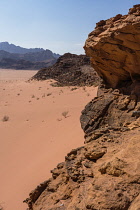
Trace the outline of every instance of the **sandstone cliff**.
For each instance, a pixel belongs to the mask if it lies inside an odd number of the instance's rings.
[[[139,79],[140,69],[140,28],[140,5],[135,5],[131,10],[130,8],[128,15],[123,16],[119,14],[112,18],[107,20],[102,20],[96,24],[96,27],[94,31],[90,33],[84,47],[87,55],[91,58],[92,65],[98,73],[105,81],[107,85],[114,88],[123,85],[123,81],[134,81]]]
[[[140,210],[140,118],[140,99],[139,95],[140,89],[140,84],[139,80],[140,76],[139,54],[140,38],[140,5],[136,5],[130,10],[128,15],[124,16],[119,15],[106,21],[100,21],[95,29],[89,36],[86,42],[85,47],[87,55],[91,57],[91,62],[95,69],[104,80],[104,84],[99,87],[98,96],[89,103],[82,112],[81,119],[81,126],[85,133],[85,146],[75,149],[68,153],[65,158],[65,162],[58,164],[56,168],[52,170],[52,178],[39,185],[35,190],[30,193],[29,198],[24,201],[28,204],[30,210],[85,210],[89,209],[94,210]]]

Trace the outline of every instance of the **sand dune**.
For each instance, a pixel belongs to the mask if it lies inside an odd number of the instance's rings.
[[[33,189],[40,183],[50,177],[50,170],[54,168],[56,164],[64,160],[65,154],[72,149],[82,145],[84,141],[84,134],[81,128],[79,119],[81,111],[90,100],[96,96],[97,88],[91,87],[72,89],[72,87],[51,87],[52,80],[39,82],[38,81],[26,82],[26,80],[36,73],[33,71],[24,71],[4,70],[0,70],[0,131],[1,135],[0,140],[0,186],[0,204],[7,210],[25,210],[27,206],[22,201],[28,196],[29,192]],[[9,117],[8,121],[3,121],[4,115]],[[63,116],[62,112],[67,112],[67,117]]]

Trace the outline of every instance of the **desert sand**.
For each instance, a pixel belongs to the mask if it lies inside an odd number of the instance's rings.
[[[0,152],[0,204],[4,210],[24,210],[28,207],[22,202],[28,196],[29,192],[35,188],[40,183],[51,177],[50,170],[52,169],[60,162],[64,161],[65,155],[72,149],[83,145],[84,141],[84,134],[81,128],[79,119],[81,111],[88,102],[96,96],[97,91],[97,87],[81,87],[74,90],[70,87],[53,87],[49,84],[55,82],[51,80],[43,81],[36,81],[26,82],[30,77],[36,73],[36,71],[32,71],[0,70]],[[8,117],[6,122],[4,116]]]

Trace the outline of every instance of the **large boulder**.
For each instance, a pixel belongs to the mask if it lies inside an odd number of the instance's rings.
[[[103,79],[106,85],[110,86],[114,88],[121,86],[124,81],[127,81],[131,83],[131,81],[135,83],[140,80],[140,4],[130,9],[128,15],[123,15],[119,14],[114,17],[107,20],[102,20],[96,24],[95,30],[90,33],[84,47],[86,53],[91,59],[91,63],[94,68]]]

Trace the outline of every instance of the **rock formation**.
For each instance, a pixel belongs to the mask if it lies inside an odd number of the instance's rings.
[[[90,58],[84,55],[78,55],[67,53],[60,57],[54,65],[50,67],[41,69],[33,78],[34,79],[39,80],[54,79],[58,82],[57,83],[56,85],[61,86],[74,85],[72,86],[79,85],[77,86],[90,85],[98,85],[99,83],[99,77],[92,67],[90,65]]]
[[[123,16],[119,14],[114,17],[107,20],[102,20],[96,24],[96,27],[94,31],[90,33],[88,38],[86,41],[84,48],[88,56],[91,57],[91,63],[94,68],[103,79],[108,86],[115,88],[120,86],[125,82],[123,81],[134,82],[140,79],[140,48],[140,5],[135,5],[131,10],[130,8],[128,15]]]
[[[123,16],[119,15],[106,21],[100,21],[97,25],[96,29],[89,36],[86,42],[85,47],[87,53],[91,58],[92,64],[97,72],[103,77],[104,84],[100,85],[98,92],[98,96],[89,103],[82,112],[80,120],[83,129],[85,133],[85,146],[70,151],[65,158],[65,162],[58,164],[56,168],[51,171],[53,177],[39,185],[35,190],[30,193],[29,197],[25,201],[28,205],[30,210],[89,210],[140,210],[140,118],[140,103],[139,96],[140,86],[139,77],[140,73],[139,58],[139,52],[138,48],[140,44],[138,21],[140,17],[140,5],[136,5],[130,10],[128,15]],[[135,37],[135,43],[130,41],[132,37]]]

